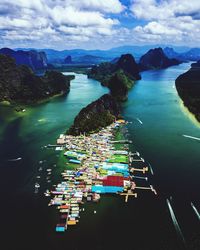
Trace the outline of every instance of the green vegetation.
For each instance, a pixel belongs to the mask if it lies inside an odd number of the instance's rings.
[[[92,117],[92,119],[82,119],[80,116],[79,120],[76,120],[76,127],[78,124],[79,129],[78,130],[78,134],[81,133],[96,132],[100,130],[100,129],[109,125],[115,120],[115,116],[114,116],[107,110],[106,110],[102,112],[98,114],[99,113],[94,113]],[[71,128],[69,131],[69,133],[75,129],[76,128],[72,127]]]
[[[176,87],[179,95],[182,99],[184,103],[184,104],[195,116],[198,121],[200,121],[200,60],[197,64],[192,64],[192,68],[187,72],[179,76],[176,80]]]
[[[127,99],[128,91],[133,85],[133,81],[125,74],[124,74],[123,70],[119,70],[113,75],[109,81],[108,85],[109,89],[110,87],[111,93],[117,100],[123,101]]]
[[[86,134],[99,131],[100,129],[109,125],[115,121],[116,117],[118,117],[120,112],[119,109],[118,105],[113,97],[107,94],[93,102],[81,110],[77,116],[76,117],[72,126],[69,130],[68,133],[74,135],[78,135],[81,133],[86,133]]]
[[[35,75],[29,67],[23,65],[17,66],[15,62],[10,56],[0,55],[0,101],[8,101],[13,104],[25,104],[36,103],[49,98],[53,96],[68,93],[70,85],[70,81],[74,76],[65,76],[59,72],[51,71],[47,71],[44,76],[40,77]],[[19,105],[19,111],[21,109]]]
[[[94,66],[88,73],[88,77],[93,78],[101,82],[103,84],[102,85],[106,86],[110,89],[111,93],[117,100],[122,101],[126,100],[127,98],[128,90],[132,87],[135,80],[137,80],[141,79],[138,66],[133,56],[129,54],[125,54],[127,55],[122,55],[116,63],[110,63],[108,62],[99,64],[98,66]]]
[[[92,68],[88,73],[88,77],[91,78],[95,79],[101,82],[103,86],[108,86],[108,83],[110,79],[115,72],[116,71],[115,66],[114,64],[108,62],[104,62],[96,66],[92,67]]]

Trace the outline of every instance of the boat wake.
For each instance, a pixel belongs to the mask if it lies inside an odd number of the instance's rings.
[[[177,220],[175,216],[175,214],[170,203],[169,199],[167,199],[167,203],[171,217],[176,231],[179,236],[182,240],[185,246],[186,243],[182,232],[179,225]]]
[[[10,159],[7,161],[12,161],[10,162],[22,160],[22,158],[20,157],[15,159]]]
[[[135,119],[141,124],[143,124],[143,122],[138,118]]]
[[[150,162],[149,164],[150,170],[152,175],[154,175],[154,174],[151,164],[150,166]]]
[[[188,138],[200,141],[200,138],[191,136],[189,135],[184,135],[184,134],[181,136]]]
[[[191,201],[191,205],[193,209],[199,220],[200,220],[200,215],[197,209]]]

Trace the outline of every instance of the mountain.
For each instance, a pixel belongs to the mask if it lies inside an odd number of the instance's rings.
[[[106,50],[89,50],[79,49],[65,50],[59,51],[51,49],[42,49],[37,51],[45,51],[49,63],[62,63],[67,54],[72,56],[73,60],[78,63],[82,62],[81,58],[85,56],[93,56],[93,58],[90,58],[95,60],[90,60],[90,63],[99,63],[103,61],[110,61],[117,57],[120,57],[122,53],[123,54],[131,54],[138,60],[141,56],[142,55],[148,51],[149,49],[154,47],[153,45],[149,46],[123,46],[110,49]]]
[[[123,101],[127,99],[128,90],[133,86],[134,81],[141,79],[138,66],[134,58],[131,54],[124,54],[126,55],[122,55],[116,63],[106,62],[93,67],[92,68],[88,73],[88,77],[91,78],[95,79],[101,82],[103,86],[107,86],[110,90],[112,95],[119,100]]]
[[[0,54],[0,101],[8,101],[12,103],[32,103],[43,100],[55,95],[59,94],[63,94],[69,91],[71,76],[65,76],[58,72],[51,71],[47,71],[43,77],[36,76],[31,69],[24,65],[17,66],[14,59],[9,56]]]
[[[109,53],[99,50],[89,50],[79,49],[65,50],[59,51],[51,49],[43,49],[37,51],[43,51],[46,53],[47,57],[49,63],[55,63],[62,64],[67,55],[70,55],[73,59],[73,63],[76,64],[84,63],[88,63],[87,61],[89,60],[89,64],[99,62],[97,63],[102,62],[102,60],[106,61],[107,60],[111,60],[112,58],[112,57]],[[88,57],[88,56],[92,56],[93,57]]]
[[[72,64],[72,58],[69,54],[66,58],[65,56],[64,63],[65,64]]]
[[[128,91],[132,88],[134,83],[133,79],[132,79],[125,74],[123,70],[119,70],[113,74],[109,80],[108,87],[110,90],[111,95],[117,100],[120,101],[126,101],[128,97]]]
[[[173,58],[183,61],[195,61],[200,60],[200,48],[193,48],[185,52],[178,53],[172,48],[167,47],[165,48],[164,49],[164,53],[165,53],[167,57],[172,58]]]
[[[120,69],[124,71],[126,75],[130,77],[130,78],[134,80],[138,80],[142,78],[141,77],[139,73],[139,69],[137,64],[134,58],[131,54],[123,54],[125,55],[121,55],[121,56],[117,62],[116,65],[116,69],[118,70]]]
[[[163,48],[167,46],[159,45],[154,45],[148,45],[134,46],[130,45],[126,46],[122,46],[105,50],[92,50],[78,49],[64,50],[60,51],[52,49],[37,49],[38,52],[43,51],[46,53],[47,57],[49,63],[58,64],[62,64],[67,55],[71,55],[71,58],[72,56],[74,62],[78,64],[81,60],[78,59],[82,57],[85,56],[92,56],[101,58],[98,60],[94,59],[92,62],[90,59],[90,64],[96,64],[105,61],[110,61],[117,57],[120,57],[122,53],[123,54],[129,54],[133,55],[136,61],[139,61],[140,57],[146,53],[151,49],[155,48],[156,47],[161,47]],[[167,47],[171,47],[178,53],[183,53],[190,50],[192,48],[187,47],[175,46],[170,46],[170,45]],[[28,48],[19,48],[15,50],[34,50],[36,49]]]
[[[14,50],[7,48],[3,48],[1,49],[0,50],[0,54],[2,54],[10,56],[14,58],[16,62],[17,65],[25,65],[29,67],[33,70],[43,69],[47,68],[47,58],[45,52],[38,52],[34,50],[28,51],[21,51],[23,50],[15,51]]]
[[[183,101],[185,106],[195,115],[196,119],[200,122],[200,61],[196,62],[198,63],[193,63],[190,70],[183,74],[179,76],[176,80],[176,88],[179,95]]]
[[[200,48],[194,48],[190,49],[190,50],[186,52],[181,54],[181,57],[185,60],[192,61],[196,61],[200,60]]]
[[[121,55],[120,57],[115,63],[111,62],[105,62],[98,65],[93,66],[89,72],[88,73],[88,77],[91,78],[95,79],[101,82],[103,86],[108,86],[109,78],[110,80],[111,76],[119,70],[123,70],[125,74],[129,77],[134,80],[138,80],[142,78],[141,77],[139,73],[139,69],[137,64],[135,61],[134,57],[130,54],[125,54],[127,55]]]
[[[68,132],[70,134],[74,135],[78,135],[81,133],[86,133],[86,134],[94,131],[98,131],[98,130],[111,124],[119,116],[120,112],[118,104],[112,96],[108,94],[105,94],[97,100],[88,105],[80,111],[78,115],[76,117],[73,124],[70,128]]]
[[[168,58],[173,59],[180,59],[180,55],[182,54],[176,52],[173,48],[167,47],[163,49],[164,53]]]
[[[182,62],[176,59],[171,59],[166,56],[162,48],[156,48],[150,50],[144,55],[141,57],[139,62],[140,68],[141,71],[145,70],[154,69],[163,69],[171,66],[180,64]]]

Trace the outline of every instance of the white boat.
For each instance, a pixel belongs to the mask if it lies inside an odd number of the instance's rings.
[[[39,183],[35,183],[35,188],[39,188],[40,187]]]

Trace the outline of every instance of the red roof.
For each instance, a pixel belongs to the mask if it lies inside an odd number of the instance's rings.
[[[103,185],[106,186],[124,186],[124,180],[129,180],[129,179],[128,177],[118,176],[106,176],[108,177],[103,180]]]

